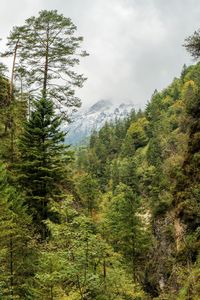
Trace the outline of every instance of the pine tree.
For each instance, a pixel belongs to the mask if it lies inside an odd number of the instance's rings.
[[[184,46],[187,50],[192,56],[195,59],[199,59],[200,55],[200,30],[198,30],[194,32],[194,34],[186,38],[185,41]]]
[[[73,69],[79,62],[79,57],[87,55],[85,51],[78,51],[83,38],[75,35],[76,27],[70,19],[65,17],[54,10],[49,11],[45,10],[40,12],[38,17],[31,17],[26,20],[24,26],[19,27],[15,27],[8,38],[8,51],[4,54],[8,56],[14,55],[13,66],[13,70],[12,74],[15,74],[23,80],[23,86],[26,86],[33,97],[38,98],[47,98],[53,100],[55,107],[60,108],[63,113],[63,104],[69,107],[80,107],[80,100],[75,96],[74,87],[81,87],[86,78],[81,74],[77,74]],[[11,87],[13,84],[13,78],[11,78]]]

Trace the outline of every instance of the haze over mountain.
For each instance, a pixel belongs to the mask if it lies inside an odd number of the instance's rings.
[[[92,106],[86,109],[83,109],[78,112],[74,114],[72,122],[70,125],[66,125],[65,129],[68,133],[65,142],[73,145],[77,145],[85,141],[90,135],[93,130],[99,131],[106,122],[110,122],[112,121],[121,119],[127,116],[132,109],[134,108],[132,103],[126,104],[128,103],[115,104],[111,101],[102,99],[93,104]]]

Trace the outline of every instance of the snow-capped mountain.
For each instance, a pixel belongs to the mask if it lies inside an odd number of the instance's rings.
[[[80,111],[74,114],[73,118],[73,122],[65,127],[65,129],[68,133],[66,137],[66,143],[74,145],[78,145],[89,137],[93,130],[99,130],[104,125],[106,121],[109,122],[114,120],[123,118],[127,116],[133,107],[133,104],[126,104],[114,105],[111,101],[107,100],[100,100],[90,107],[89,109]]]

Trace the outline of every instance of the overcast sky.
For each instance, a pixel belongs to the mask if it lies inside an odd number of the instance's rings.
[[[155,89],[159,90],[170,84],[174,77],[179,76],[184,62],[188,65],[193,63],[189,55],[182,46],[185,38],[200,27],[200,0],[195,0],[2,0],[0,14],[0,37],[5,38],[14,25],[22,25],[27,18],[38,13],[41,9],[56,9],[67,17],[70,17],[78,28],[78,34],[84,37],[83,48],[91,55],[82,59],[79,69],[88,79],[83,88],[77,92],[85,106],[101,99],[109,99],[115,102],[133,102],[136,107],[144,107]]]

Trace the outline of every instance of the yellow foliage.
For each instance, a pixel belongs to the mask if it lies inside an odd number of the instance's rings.
[[[197,88],[197,87],[194,81],[192,80],[187,81],[185,84],[184,84],[181,92],[182,94],[182,98],[185,99],[186,99],[189,93],[195,93],[195,92]]]

